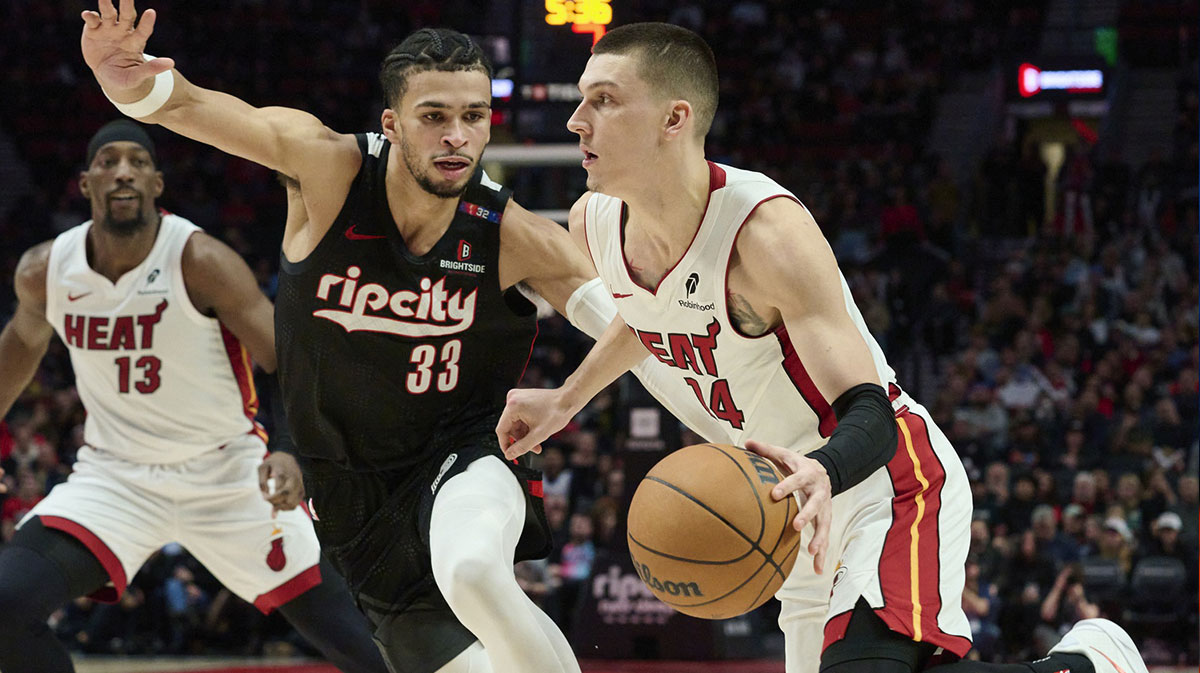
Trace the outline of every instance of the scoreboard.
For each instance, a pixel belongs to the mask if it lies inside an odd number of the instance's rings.
[[[610,0],[545,0],[545,24],[552,26],[569,26],[574,33],[590,33],[593,37],[593,44],[605,33],[606,27],[612,22],[613,14]]]
[[[506,103],[505,121],[517,138],[546,142],[571,142],[577,139],[565,129],[565,123],[581,99],[576,84],[591,54],[591,49],[618,17],[622,0],[545,0],[541,2],[513,2],[514,21],[512,60],[512,96]]]

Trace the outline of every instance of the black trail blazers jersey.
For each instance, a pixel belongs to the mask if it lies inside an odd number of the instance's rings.
[[[447,231],[425,256],[410,253],[389,212],[384,179],[390,144],[379,134],[358,134],[363,163],[336,221],[308,258],[295,264],[282,259],[276,310],[276,345],[287,417],[301,457],[334,461],[354,470],[389,470],[416,466],[472,441],[495,444],[494,427],[508,390],[516,384],[528,360],[536,328],[535,307],[516,290],[500,291],[498,268],[500,221],[511,192],[490,180],[480,168],[472,177]]]

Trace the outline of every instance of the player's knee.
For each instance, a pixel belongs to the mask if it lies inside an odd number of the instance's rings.
[[[485,602],[503,579],[503,571],[496,558],[491,558],[481,555],[465,555],[453,559],[443,567],[443,573],[435,574],[435,578],[446,599],[452,606],[466,602],[475,603]]]

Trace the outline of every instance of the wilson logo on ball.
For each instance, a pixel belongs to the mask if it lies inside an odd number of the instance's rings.
[[[765,484],[779,484],[779,475],[772,463],[762,457],[752,454],[747,454],[747,459],[753,466],[760,483]]]
[[[634,561],[635,568],[645,584],[655,591],[673,596],[704,596],[696,582],[679,582],[664,580],[654,577],[647,565]]]

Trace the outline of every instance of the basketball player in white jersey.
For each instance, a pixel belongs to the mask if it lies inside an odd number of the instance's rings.
[[[477,167],[490,135],[490,67],[478,45],[457,31],[425,28],[405,38],[384,60],[380,74],[386,97],[380,133],[343,135],[304,111],[280,107],[257,108],[230,95],[196,86],[175,70],[173,60],[144,54],[157,14],[148,9],[138,22],[133,0],[100,0],[98,12],[83,12],[82,55],[106,94],[125,114],[172,130],[278,171],[289,184],[289,211],[284,236],[280,295],[276,302],[277,345],[284,392],[321,538],[369,616],[390,668],[411,673],[547,673],[580,671],[560,629],[522,593],[511,564],[526,531],[536,533],[534,489],[505,462],[491,433],[512,380],[497,374],[513,365],[512,357],[488,358],[487,354],[513,350],[516,341],[486,324],[510,324],[526,300],[509,292],[522,282],[586,331],[599,336],[616,310],[589,265],[560,226],[520,208]],[[445,401],[465,390],[487,399],[462,405]],[[487,236],[471,243],[455,234],[468,227]],[[458,316],[448,314],[446,287],[467,287],[451,293]],[[463,274],[449,279],[438,259]],[[498,201],[481,208],[471,193]],[[371,375],[399,376],[394,386]]]
[[[808,211],[795,197],[764,175],[707,162],[702,151],[719,95],[713,52],[696,33],[666,24],[633,24],[610,31],[598,42],[578,85],[584,97],[567,126],[579,136],[590,190],[571,209],[570,229],[616,302],[619,314],[575,373],[557,390],[513,390],[496,432],[509,458],[534,449],[647,351],[675,372],[678,389],[690,390],[692,406],[720,424],[722,431],[706,439],[742,445],[776,462],[789,476],[772,491],[777,499],[797,493],[802,505],[794,526],[814,525],[807,547],[811,562],[798,562],[779,593],[789,673],[820,670],[832,673],[991,672],[1081,673],[1146,671],[1129,637],[1106,619],[1079,623],[1045,660],[1029,664],[994,665],[962,660],[970,648],[970,628],[960,605],[972,502],[966,475],[953,449],[922,406],[905,394],[861,318],[829,247]]]
[[[85,441],[68,481],[55,487],[21,522],[12,542],[0,552],[0,669],[7,673],[61,673],[73,670],[69,655],[45,623],[51,612],[78,595],[115,602],[144,562],[165,543],[179,542],[235,594],[267,613],[277,609],[329,659],[348,672],[383,673],[386,667],[342,580],[321,557],[311,520],[296,506],[299,470],[293,457],[276,453],[266,461],[279,492],[260,495],[259,470],[267,451],[263,429],[254,421],[258,405],[251,368],[252,359],[268,372],[275,369],[272,307],[239,255],[183,218],[157,209],[155,202],[165,188],[152,141],[138,124],[122,119],[102,127],[91,140],[78,186],[91,205],[92,219],[26,251],[16,270],[17,311],[0,335],[0,417],[32,379],[55,332],[69,350],[79,394],[87,413]]]

